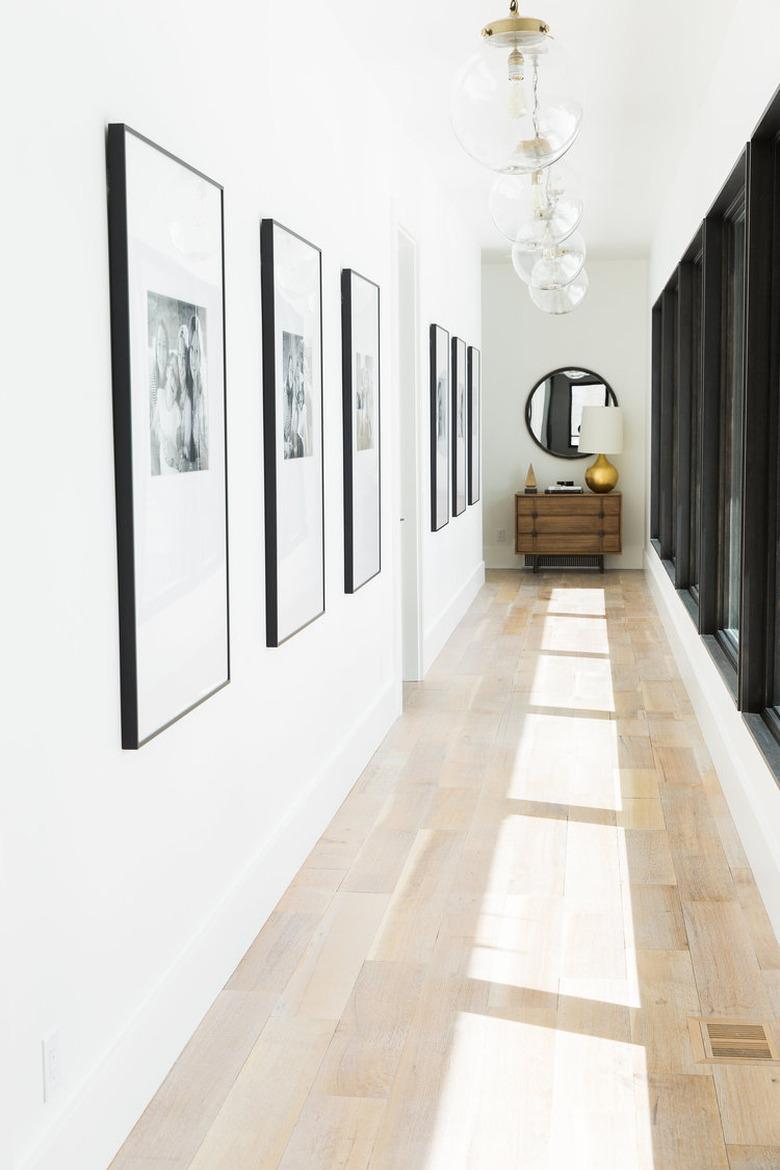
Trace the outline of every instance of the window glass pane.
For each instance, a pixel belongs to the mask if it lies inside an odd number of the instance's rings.
[[[724,365],[724,439],[722,449],[722,514],[720,627],[736,647],[739,639],[739,621],[742,513],[741,487],[742,473],[743,392],[745,257],[745,210],[727,224],[726,319]]]
[[[699,417],[701,394],[702,364],[702,318],[702,262],[700,258],[694,263],[692,278],[692,326],[691,331],[692,353],[691,380],[690,465],[690,500],[689,521],[690,525],[689,542],[689,583],[694,592],[698,592],[699,576],[699,546],[701,502],[700,426]]]
[[[677,431],[677,394],[676,390],[678,339],[677,335],[678,313],[678,295],[676,288],[670,292],[668,302],[669,322],[672,338],[672,350],[674,357],[671,374],[671,381],[668,391],[669,413],[669,439],[671,454],[671,488],[670,503],[671,515],[670,520],[671,542],[670,552],[672,562],[676,564],[676,554],[677,542],[676,535],[677,511],[676,507],[677,497],[678,466]]]

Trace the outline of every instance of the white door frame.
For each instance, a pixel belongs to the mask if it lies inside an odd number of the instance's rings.
[[[421,429],[419,291],[419,251],[416,238],[398,217],[394,217],[394,290],[396,331],[394,353],[398,391],[399,483],[398,495],[400,582],[400,643],[401,677],[405,682],[423,678],[422,544],[422,525],[423,521]],[[411,283],[411,304],[402,309],[401,298],[406,282]],[[404,333],[411,325],[412,336],[411,352],[402,353],[405,337]],[[402,266],[405,257],[413,267],[405,282]]]

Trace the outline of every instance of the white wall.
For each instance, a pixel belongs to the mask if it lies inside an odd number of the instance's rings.
[[[649,301],[654,303],[720,190],[780,82],[780,64],[775,48],[780,36],[780,10],[774,0],[760,0],[748,6],[733,4],[730,18],[724,21],[715,54],[693,53],[689,62],[700,99],[680,110],[687,123],[687,144],[678,157],[664,161],[668,175],[667,197],[661,205],[650,256]],[[691,695],[732,813],[776,932],[780,937],[780,786],[767,766],[654,550],[648,543],[646,553],[647,570],[683,676]],[[647,464],[649,485],[650,450],[648,422]]]
[[[490,567],[520,567],[524,558],[514,555],[514,493],[523,487],[529,462],[533,463],[540,489],[562,477],[584,482],[584,473],[591,460],[564,460],[550,456],[534,443],[525,426],[525,407],[528,394],[537,381],[550,370],[567,366],[583,366],[603,375],[611,385],[624,412],[624,451],[612,459],[620,474],[619,487],[623,494],[623,554],[605,559],[608,567],[641,568],[645,533],[645,443],[648,346],[647,266],[643,260],[588,260],[590,289],[581,307],[560,318],[542,313],[530,301],[526,286],[518,279],[510,262],[483,265],[484,405],[485,490],[484,519],[485,562]],[[499,530],[505,532],[505,542],[499,542]]]
[[[752,0],[749,4],[730,1],[730,14],[712,12],[702,14],[709,27],[716,19],[721,27],[712,53],[693,46],[685,69],[697,99],[678,108],[678,114],[687,124],[687,141],[679,156],[649,161],[649,165],[662,165],[668,177],[666,197],[659,208],[650,256],[650,297],[653,304],[691,240],[738,158],[746,142],[780,82],[780,65],[775,47],[780,37],[780,9],[775,0]]]
[[[6,187],[3,318],[13,337],[2,379],[5,448],[2,467],[4,506],[2,769],[0,821],[12,936],[3,968],[13,1006],[11,1064],[14,1168],[102,1170],[400,708],[398,421],[392,357],[395,216],[399,214],[420,245],[421,333],[434,318],[480,345],[479,250],[420,160],[399,144],[391,118],[353,52],[339,39],[337,5],[306,7],[181,2],[105,6],[92,0],[69,8],[48,1],[14,9],[14,55],[4,73]],[[224,184],[231,591],[232,683],[136,754],[120,751],[104,132],[108,121],[124,121]],[[264,648],[259,217],[274,216],[323,248],[327,613],[278,651]],[[343,594],[339,271],[353,265],[383,288],[383,573],[353,598]],[[454,622],[453,600],[471,590],[482,559],[479,509],[470,509],[437,543],[424,534],[424,625],[427,631]],[[57,1099],[43,1106],[40,1039],[55,1026],[61,1032],[64,1085]],[[420,354],[420,424],[427,428],[427,346]],[[419,510],[427,526],[427,493]]]

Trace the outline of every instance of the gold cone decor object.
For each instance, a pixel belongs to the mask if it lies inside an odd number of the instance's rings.
[[[611,491],[616,487],[619,477],[619,473],[617,469],[607,458],[604,454],[599,454],[594,463],[585,471],[585,480],[589,489],[596,493],[606,493]]]
[[[533,464],[529,464],[529,465],[524,488],[525,494],[533,494],[537,493],[537,482],[534,471]]]

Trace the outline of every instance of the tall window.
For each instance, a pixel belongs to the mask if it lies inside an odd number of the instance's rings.
[[[720,507],[719,586],[719,629],[722,645],[735,662],[739,651],[739,619],[742,529],[742,481],[744,394],[745,289],[745,208],[743,196],[725,220],[723,311],[724,315],[722,377],[722,411]]]
[[[689,589],[695,600],[698,601],[700,563],[701,499],[701,418],[702,384],[702,355],[703,257],[700,250],[692,265],[691,308],[691,348],[690,421],[690,487],[689,528],[689,558],[688,575]]]
[[[676,398],[678,289],[676,272],[664,291],[662,299],[661,383],[660,420],[659,487],[659,524],[660,554],[663,560],[673,564],[675,559],[675,507],[678,461],[677,453],[676,420],[677,405]]]
[[[660,552],[660,489],[661,417],[661,384],[663,316],[663,293],[654,306],[652,312],[652,389],[651,412],[651,494],[650,535],[656,549]]]

